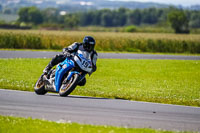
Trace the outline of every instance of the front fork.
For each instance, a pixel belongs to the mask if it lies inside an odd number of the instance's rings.
[[[68,82],[74,74],[76,74],[80,75],[79,82],[82,80],[84,79],[82,78],[84,78],[86,74],[82,73],[84,72],[71,71],[70,71],[66,79],[67,79]]]

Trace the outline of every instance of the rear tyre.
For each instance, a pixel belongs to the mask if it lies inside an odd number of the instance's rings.
[[[42,79],[43,76],[41,76],[37,81],[34,87],[34,89],[35,93],[39,95],[43,95],[47,93],[47,91],[45,89],[45,85]]]
[[[79,81],[79,75],[78,74],[74,74],[70,80],[65,83],[62,84],[60,90],[59,91],[59,95],[62,96],[68,96],[76,87]]]

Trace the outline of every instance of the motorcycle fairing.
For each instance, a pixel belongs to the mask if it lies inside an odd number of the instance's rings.
[[[92,71],[92,62],[90,56],[91,58],[90,54],[89,54],[84,51],[81,51],[79,49],[74,57],[74,59],[78,66],[83,70],[89,73]]]
[[[75,67],[75,65],[73,61],[69,58],[66,58],[63,62],[58,65],[56,69],[55,80],[55,84],[56,92],[59,92],[59,89],[61,85],[61,81],[65,73],[74,67]]]

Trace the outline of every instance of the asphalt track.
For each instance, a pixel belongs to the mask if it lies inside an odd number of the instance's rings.
[[[109,99],[88,97],[72,96],[65,97],[61,97],[57,94],[50,93],[43,96],[37,95],[33,92],[16,91],[10,90],[6,90],[0,89],[0,115],[4,115],[24,117],[29,117],[42,119],[60,122],[76,122],[85,124],[102,125],[107,125],[137,128],[151,128],[168,130],[195,131],[200,131],[200,108],[183,106],[171,105],[160,104],[143,102],[138,102],[125,100]]]
[[[200,108],[196,107],[192,107],[172,105],[132,101],[124,100],[110,99],[89,97],[73,96],[65,97],[61,97],[56,94],[48,93],[47,95],[41,96],[37,95],[33,92],[29,92],[8,90],[0,89],[0,115],[4,115],[36,118],[55,121],[60,122],[76,122],[86,124],[119,126],[137,128],[149,128],[169,130],[190,131],[200,131]],[[138,54],[111,54],[105,53],[103,54],[99,54],[99,58],[134,59],[168,59],[191,60],[199,60],[200,58],[199,56],[184,56],[162,55]],[[45,52],[17,51],[0,51],[0,58],[51,58],[59,52]]]
[[[116,59],[164,59],[181,60],[200,60],[200,56],[194,56],[176,55],[169,55],[151,54],[138,54],[120,53],[98,53],[99,58]],[[0,58],[51,58],[57,54],[62,53],[60,52],[55,52],[37,51],[10,51],[0,50]]]

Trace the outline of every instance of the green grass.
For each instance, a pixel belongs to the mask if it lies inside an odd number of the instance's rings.
[[[21,118],[4,116],[0,116],[0,132],[3,133],[42,133],[46,132],[51,133],[123,133],[121,132],[126,133],[176,133],[171,131],[166,131],[150,129],[145,129],[127,128],[121,127],[103,126],[83,125],[75,123],[61,123],[48,121],[35,119],[29,118]]]
[[[200,61],[172,60],[149,60],[107,59],[99,59],[97,63],[98,69],[91,77],[87,77],[87,82],[86,86],[82,87],[77,87],[72,94],[90,96],[112,98],[117,98],[141,101],[154,102],[172,104],[186,105],[193,106],[200,106]],[[33,87],[36,81],[39,77],[43,70],[50,60],[51,59],[0,59],[0,88],[14,89],[21,90],[33,91]]]

